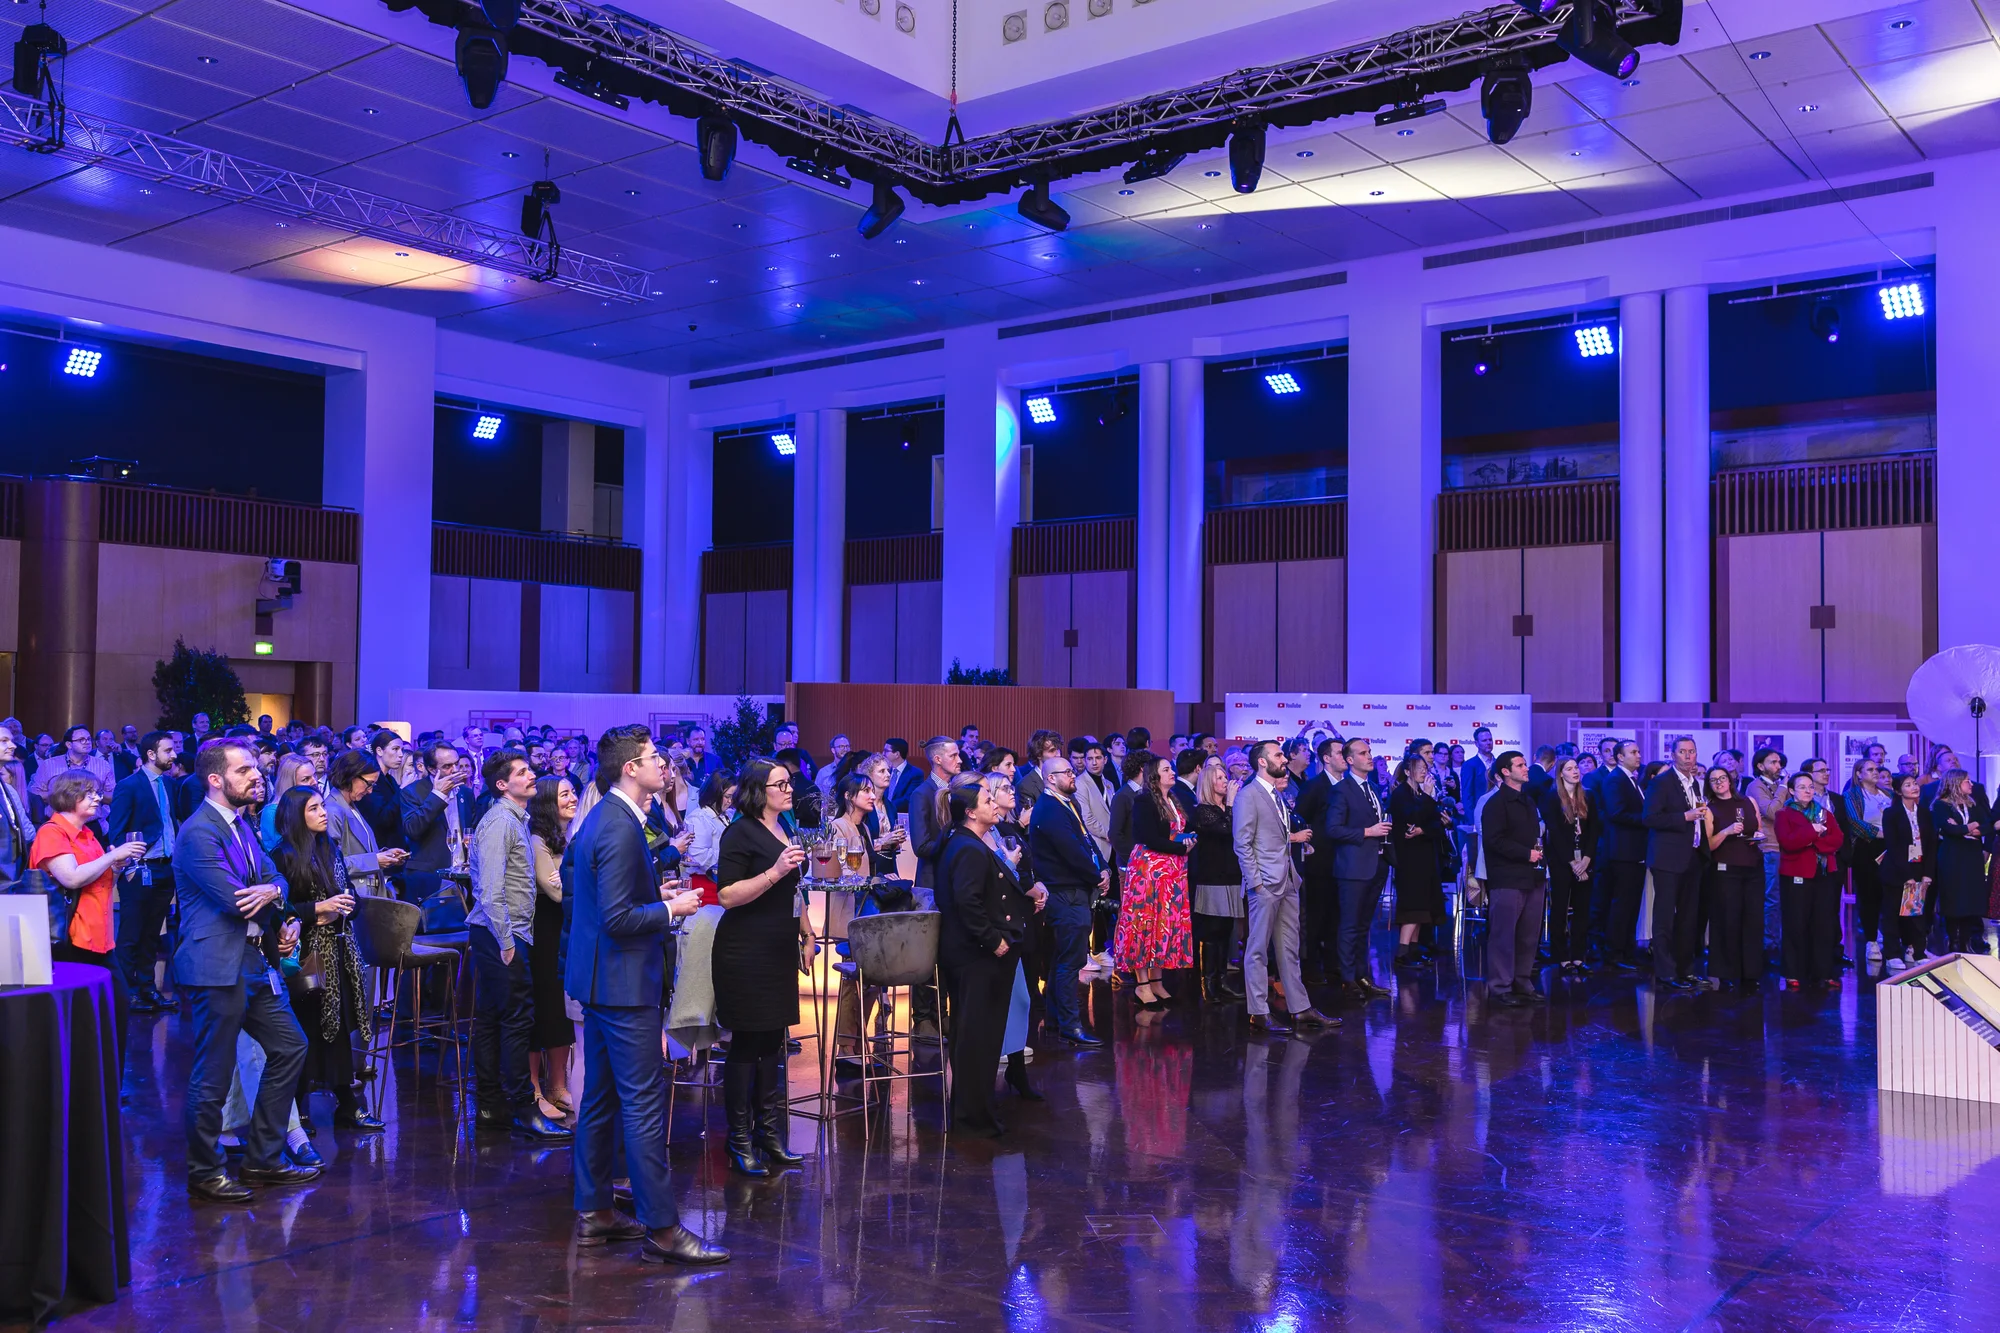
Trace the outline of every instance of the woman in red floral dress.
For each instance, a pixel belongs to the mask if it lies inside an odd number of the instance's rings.
[[[1116,968],[1133,972],[1139,1003],[1148,1008],[1160,1008],[1170,997],[1161,983],[1162,970],[1192,966],[1191,912],[1186,862],[1192,838],[1182,811],[1170,794],[1174,778],[1171,764],[1149,753],[1143,757],[1143,787],[1132,802],[1133,849],[1124,875],[1113,953]]]

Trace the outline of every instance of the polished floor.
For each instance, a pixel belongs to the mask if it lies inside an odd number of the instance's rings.
[[[1554,983],[1547,1009],[1490,1009],[1478,984],[1433,975],[1346,1017],[1346,1027],[1307,1039],[1250,1039],[1236,1010],[1206,1011],[1183,992],[1167,1012],[1138,1011],[1127,993],[1093,987],[1091,1025],[1111,1043],[1098,1053],[1039,1048],[1032,1066],[1047,1103],[1002,1102],[1011,1132],[999,1142],[940,1138],[935,1092],[920,1091],[865,1139],[859,1117],[841,1118],[826,1143],[811,1120],[793,1119],[793,1147],[816,1152],[805,1169],[766,1184],[731,1177],[721,1163],[719,1092],[704,1137],[700,1098],[683,1090],[673,1123],[672,1162],[686,1220],[736,1251],[729,1267],[693,1274],[642,1264],[630,1248],[577,1251],[569,1242],[569,1155],[459,1131],[430,1082],[394,1087],[388,1132],[358,1139],[321,1129],[329,1170],[313,1187],[266,1193],[245,1209],[189,1205],[178,1118],[189,1053],[177,1018],[135,1026],[127,1087],[135,1281],[121,1302],[67,1314],[60,1328],[129,1330],[726,1329],[1285,1330],[1371,1329],[1992,1329],[2000,1319],[2000,1107],[1876,1093],[1871,986],[1851,977],[1840,992],[1662,997],[1629,976]]]

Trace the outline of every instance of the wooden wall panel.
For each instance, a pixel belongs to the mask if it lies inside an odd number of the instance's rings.
[[[1344,692],[1346,688],[1346,562],[1343,558],[1280,562],[1276,567],[1276,689],[1285,692]]]
[[[706,693],[739,694],[745,691],[745,593],[709,593],[704,595],[702,690]]]
[[[1826,632],[1826,699],[1831,702],[1903,703],[1911,674],[1933,652],[1935,631],[1929,627],[1925,549],[1926,529],[1919,526],[1831,531],[1824,534],[1825,600],[1835,607],[1835,628]]]
[[[1016,618],[1014,637],[1014,679],[1022,686],[1069,686],[1070,652],[1064,645],[1064,632],[1070,627],[1071,575],[1065,574],[1020,576],[1016,581],[1015,594]]]
[[[1534,617],[1534,634],[1525,640],[1524,691],[1540,701],[1584,702],[1606,700],[1605,607],[1606,547],[1600,544],[1525,549],[1523,582],[1526,612]]]
[[[1171,691],[883,684],[793,683],[785,688],[789,716],[799,720],[802,742],[812,753],[824,753],[833,734],[846,732],[856,746],[878,747],[886,736],[907,737],[914,748],[934,734],[956,735],[966,722],[978,723],[983,736],[1019,750],[1034,729],[1051,728],[1065,734],[1103,734],[1112,727],[1146,726],[1156,737],[1171,734],[1176,722]]]
[[[1439,684],[1445,692],[1522,692],[1520,640],[1513,635],[1513,618],[1520,610],[1522,598],[1521,570],[1522,554],[1519,548],[1451,553],[1440,557],[1445,586],[1442,601],[1443,677]],[[1358,627],[1364,636],[1368,627]]]
[[[1071,656],[1069,683],[1074,687],[1092,689],[1122,689],[1131,683],[1130,587],[1132,575],[1126,570],[1072,574],[1071,626],[1077,630],[1077,645]]]
[[[1821,634],[1810,627],[1809,609],[1820,602],[1820,533],[1810,533],[1717,538],[1718,546],[1728,548],[1717,565],[1726,581],[1721,612],[1727,623],[1726,651],[1717,691],[1723,700],[1741,703],[1816,703],[1821,701]]]
[[[895,678],[899,683],[940,684],[945,677],[941,661],[943,584],[937,580],[896,584],[897,616]]]
[[[847,680],[857,683],[893,683],[896,678],[897,637],[897,584],[866,584],[848,588],[848,649]]]
[[[789,592],[780,590],[744,593],[744,639],[743,666],[746,692],[753,694],[778,694],[784,691],[789,674]]]
[[[1209,570],[1211,591],[1210,637],[1210,683],[1207,696],[1218,702],[1231,692],[1261,692],[1279,689],[1278,564],[1270,563],[1215,565]]]

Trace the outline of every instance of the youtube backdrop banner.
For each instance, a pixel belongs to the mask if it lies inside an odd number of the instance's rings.
[[[1531,756],[1532,696],[1491,694],[1299,694],[1295,693],[1226,694],[1222,722],[1230,744],[1304,736],[1316,746],[1323,737],[1366,738],[1376,754],[1397,763],[1414,738],[1445,746],[1461,743],[1472,754],[1475,728],[1492,728],[1495,754],[1512,749]]]

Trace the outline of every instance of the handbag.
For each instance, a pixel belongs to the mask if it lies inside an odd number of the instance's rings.
[[[17,881],[5,887],[5,892],[15,894],[38,894],[47,898],[47,904],[51,946],[63,946],[70,942],[72,921],[81,895],[65,888],[55,877],[40,869],[30,869]]]

